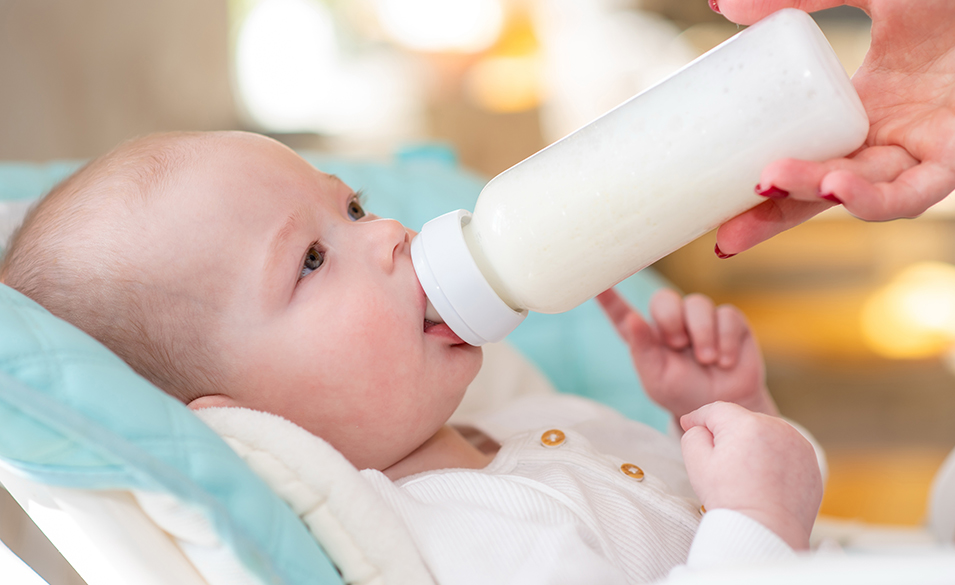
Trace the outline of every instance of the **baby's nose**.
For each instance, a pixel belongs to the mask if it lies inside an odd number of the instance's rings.
[[[410,243],[414,232],[405,228],[399,221],[388,219],[379,219],[365,225],[374,225],[376,246],[380,250],[381,260],[387,268],[391,266],[400,255],[410,254]]]

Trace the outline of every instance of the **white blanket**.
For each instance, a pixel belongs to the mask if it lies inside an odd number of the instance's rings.
[[[326,442],[281,417],[243,408],[210,408],[197,411],[197,415],[223,438],[246,462],[298,515],[325,550],[349,585],[431,585],[433,581],[402,522],[350,463]]]

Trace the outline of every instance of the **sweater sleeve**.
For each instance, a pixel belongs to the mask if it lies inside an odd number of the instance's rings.
[[[692,570],[698,570],[724,564],[754,562],[789,559],[796,556],[795,551],[778,536],[758,522],[741,513],[727,509],[718,509],[707,512],[702,520],[689,552],[686,567]]]
[[[689,552],[686,564],[674,568],[664,582],[696,582],[693,574],[705,575],[708,569],[733,565],[781,561],[795,558],[798,554],[778,536],[758,522],[741,513],[727,509],[718,509],[707,512],[702,520]]]

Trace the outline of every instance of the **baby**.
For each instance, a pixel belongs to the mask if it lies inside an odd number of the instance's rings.
[[[598,299],[627,343],[649,396],[671,412],[682,428],[682,458],[676,441],[577,397],[553,397],[490,417],[478,442],[446,424],[481,365],[481,349],[464,344],[446,325],[425,320],[426,301],[409,258],[412,232],[396,221],[367,214],[358,195],[336,177],[321,173],[289,149],[260,135],[226,132],[155,135],[131,141],[86,166],[51,192],[25,220],[0,268],[0,279],[100,340],[145,377],[191,407],[240,406],[278,414],[328,441],[359,469],[406,522],[428,566],[441,583],[631,583],[663,578],[678,563],[700,568],[719,562],[750,561],[789,555],[806,547],[823,488],[813,449],[800,433],[780,418],[765,386],[760,353],[743,317],[729,306],[716,308],[703,296],[660,292],[653,300],[648,323],[611,290]]]

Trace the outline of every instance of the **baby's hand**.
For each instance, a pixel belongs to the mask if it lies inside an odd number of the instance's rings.
[[[714,401],[734,402],[754,411],[776,415],[778,411],[766,387],[764,366],[759,348],[742,313],[734,307],[727,305],[716,307],[708,297],[696,293],[683,298],[673,290],[665,289],[655,293],[650,302],[652,322],[648,322],[611,288],[596,298],[630,348],[633,361],[648,396],[678,418]]]
[[[780,418],[752,412],[733,404],[717,401],[682,417],[681,424],[685,432],[682,438],[682,451],[691,484],[707,510],[725,508],[743,513],[774,532],[796,550],[808,548],[809,536],[821,502],[823,489],[821,475],[812,446],[797,430]]]

